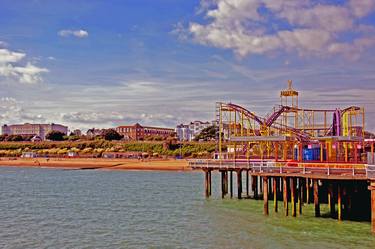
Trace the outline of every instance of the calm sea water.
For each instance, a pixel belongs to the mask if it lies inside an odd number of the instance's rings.
[[[181,173],[175,172],[157,172],[73,170],[18,168],[1,168],[0,169],[0,248],[375,248],[375,236],[370,235],[370,224],[366,222],[340,222],[326,218],[314,218],[312,207],[305,208],[303,217],[283,217],[282,212],[265,217],[262,214],[262,201],[246,200],[220,200],[218,192],[214,192],[214,197],[207,201],[203,196],[203,174],[196,172]],[[214,179],[213,183],[219,183],[219,179]],[[220,187],[213,185],[215,191]]]

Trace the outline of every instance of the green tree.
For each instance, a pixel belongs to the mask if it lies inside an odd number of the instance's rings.
[[[54,141],[63,141],[64,139],[65,134],[62,132],[53,130],[49,132],[48,132],[46,136],[46,139]]]
[[[202,130],[199,135],[195,137],[196,142],[197,141],[202,140],[206,141],[210,140],[214,140],[216,138],[216,134],[217,130],[216,126],[209,126]]]
[[[10,135],[8,136],[7,136],[6,140],[9,141],[14,141],[14,142],[18,141],[22,141],[24,140],[22,136],[20,135]]]
[[[120,140],[124,137],[123,136],[119,134],[116,130],[112,129],[108,129],[104,131],[103,134],[102,133],[104,139],[107,140],[111,141],[114,140]]]

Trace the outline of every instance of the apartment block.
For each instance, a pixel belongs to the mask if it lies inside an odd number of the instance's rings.
[[[69,133],[68,132],[68,128],[69,127],[58,124],[34,124],[27,123],[23,124],[19,124],[9,125],[6,124],[2,126],[2,134],[5,135],[29,135],[38,136],[42,139],[45,140],[45,136],[51,131],[59,131],[65,134]]]
[[[123,135],[125,140],[143,140],[148,136],[160,136],[165,138],[174,134],[174,129],[168,128],[159,127],[143,126],[138,123],[137,123],[133,125],[129,125],[121,126],[117,127],[116,130],[119,134]]]
[[[183,124],[177,125],[177,127],[175,129],[177,136],[180,141],[192,141],[196,136],[200,134],[202,130],[212,125],[214,125],[210,122],[194,121],[187,124]]]

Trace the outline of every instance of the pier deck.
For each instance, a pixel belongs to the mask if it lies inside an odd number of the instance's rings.
[[[334,163],[308,163],[286,162],[260,161],[235,161],[208,159],[199,159],[195,160],[189,160],[189,166],[195,170],[208,170],[213,171],[217,170],[220,171],[225,170],[229,171],[246,170],[252,175],[279,176],[299,177],[323,179],[356,180],[366,180],[375,179],[375,166],[360,164]]]
[[[298,213],[302,215],[302,209],[303,203],[309,203],[312,199],[315,206],[315,216],[320,217],[320,201],[327,200],[330,210],[331,216],[335,217],[339,220],[343,220],[344,214],[349,215],[354,209],[363,210],[363,203],[367,203],[369,196],[370,198],[372,231],[375,235],[375,165],[344,163],[307,163],[291,162],[230,160],[208,159],[189,160],[189,166],[194,170],[201,170],[205,172],[205,188],[206,198],[212,194],[211,171],[217,171],[221,173],[221,181],[222,199],[230,192],[230,197],[233,198],[233,172],[237,173],[237,195],[240,200],[242,197],[242,172],[245,172],[246,182],[246,195],[249,196],[249,183],[255,199],[263,194],[264,206],[264,214],[268,216],[269,210],[268,204],[269,199],[273,199],[275,213],[278,210],[277,201],[281,193],[284,204],[284,209],[285,215],[289,215],[289,201],[291,204],[292,210],[291,214],[294,218]]]

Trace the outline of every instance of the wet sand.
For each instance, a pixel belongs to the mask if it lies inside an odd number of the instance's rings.
[[[142,160],[134,159],[115,159],[93,158],[23,158],[0,158],[0,166],[29,167],[59,168],[66,169],[87,169],[110,170],[144,170],[167,171],[188,171],[192,169],[188,165],[187,160],[163,159]]]

